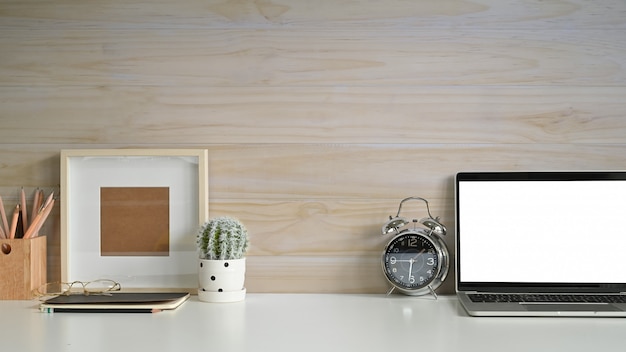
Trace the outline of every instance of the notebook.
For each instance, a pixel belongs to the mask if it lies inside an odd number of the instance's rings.
[[[580,316],[625,317],[626,311],[626,172],[593,171],[589,172],[459,172],[455,178],[456,240],[456,292],[460,302],[470,316]]]
[[[39,308],[43,312],[51,313],[56,312],[106,313],[153,313],[162,311],[175,309],[185,302],[191,295],[187,292],[113,292],[109,294],[100,294],[84,295],[80,294],[68,295],[61,295],[47,300],[41,303]]]

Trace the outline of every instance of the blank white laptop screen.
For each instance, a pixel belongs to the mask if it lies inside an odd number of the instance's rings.
[[[626,180],[540,181],[458,181],[458,238],[460,265],[458,274],[460,282],[539,283],[626,283]]]

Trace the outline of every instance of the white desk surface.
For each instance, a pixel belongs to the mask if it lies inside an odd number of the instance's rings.
[[[176,310],[151,314],[147,313],[124,314],[120,313],[43,313],[38,311],[36,301],[0,301],[0,346],[2,351],[93,352],[138,351],[154,352],[159,351],[269,351],[273,352],[342,351],[486,351],[621,351],[626,347],[626,318],[477,318],[467,316],[454,296],[442,296],[437,300],[394,295],[310,294],[248,294],[245,301],[236,303],[209,304],[198,301],[197,296],[193,296]]]

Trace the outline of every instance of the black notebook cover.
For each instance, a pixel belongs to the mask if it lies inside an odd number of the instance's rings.
[[[155,312],[166,310],[175,309],[188,299],[190,295],[188,292],[114,292],[106,295],[102,294],[86,295],[79,294],[69,295],[61,295],[47,300],[40,305],[40,310],[47,312]]]

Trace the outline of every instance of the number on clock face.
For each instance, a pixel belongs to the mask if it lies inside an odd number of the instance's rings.
[[[384,253],[384,270],[387,277],[399,286],[408,289],[414,289],[424,287],[433,280],[437,272],[438,262],[437,251],[433,242],[425,236],[412,233],[410,234],[402,234],[394,238],[387,246]]]

